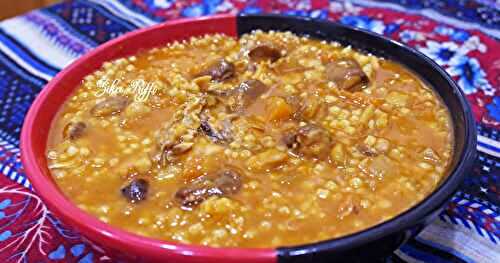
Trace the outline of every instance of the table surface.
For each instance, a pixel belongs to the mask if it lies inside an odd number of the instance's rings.
[[[500,1],[490,0],[460,1],[438,0],[390,0],[378,1],[358,0],[329,2],[325,0],[262,1],[220,0],[186,1],[156,0],[74,0],[55,5],[0,22],[0,262],[84,262],[113,261],[97,247],[90,244],[75,231],[65,226],[47,209],[31,187],[24,174],[19,151],[19,135],[25,113],[40,90],[60,70],[79,57],[98,45],[132,30],[180,17],[193,17],[218,13],[255,13],[270,12],[332,20],[373,31],[413,46],[433,59],[447,70],[467,95],[475,116],[478,133],[478,155],[475,167],[439,218],[419,235],[402,247],[386,261],[427,262],[500,262],[500,213],[499,209],[500,143]]]

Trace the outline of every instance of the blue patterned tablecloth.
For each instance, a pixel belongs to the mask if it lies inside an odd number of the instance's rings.
[[[395,262],[500,262],[500,213],[499,209],[500,141],[500,1],[488,0],[433,0],[390,0],[378,1],[358,0],[342,1],[308,0],[253,1],[231,0],[176,1],[170,0],[74,0],[61,3],[0,22],[0,262],[83,262],[112,261],[100,248],[92,245],[55,218],[31,189],[30,184],[24,174],[19,154],[19,136],[25,113],[43,86],[64,67],[96,46],[132,30],[179,17],[193,17],[218,13],[251,13],[270,12],[332,20],[373,31],[390,37],[414,47],[423,52],[445,68],[465,92],[472,106],[477,121],[479,154],[474,169],[440,217],[417,237],[411,240],[386,261]]]

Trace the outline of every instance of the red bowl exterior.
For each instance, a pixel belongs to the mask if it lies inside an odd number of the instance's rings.
[[[223,33],[230,36],[236,36],[236,17],[232,15],[223,15],[214,17],[178,20],[135,31],[101,45],[66,68],[47,84],[32,105],[25,119],[21,136],[21,158],[27,175],[37,193],[53,213],[65,223],[75,228],[84,236],[108,253],[117,258],[135,262],[154,262],[219,263],[223,262],[260,263],[269,263],[276,262],[276,251],[272,249],[211,248],[204,246],[187,245],[156,240],[133,234],[113,227],[102,222],[81,210],[67,199],[54,182],[47,168],[46,155],[46,143],[51,122],[60,107],[67,98],[81,82],[84,77],[98,69],[103,62],[134,54],[143,49],[147,49],[162,45],[172,41],[186,39],[192,36],[214,33]]]

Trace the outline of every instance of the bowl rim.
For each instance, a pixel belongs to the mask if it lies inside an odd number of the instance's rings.
[[[332,250],[343,251],[373,241],[415,225],[415,222],[445,203],[455,191],[461,182],[475,157],[476,139],[476,131],[470,107],[463,92],[446,72],[432,60],[418,51],[392,39],[364,30],[343,25],[330,21],[282,15],[241,15],[226,14],[168,21],[149,27],[136,30],[102,44],[78,59],[58,73],[42,90],[34,101],[26,115],[21,133],[21,158],[27,176],[37,193],[51,210],[66,223],[74,227],[84,235],[90,235],[100,242],[115,249],[125,248],[148,255],[154,254],[176,256],[180,259],[192,256],[200,257],[212,260],[237,260],[241,262],[275,262],[277,256],[293,256]],[[448,82],[450,89],[458,99],[464,115],[464,148],[455,167],[450,172],[447,178],[430,194],[424,199],[406,211],[386,221],[361,231],[337,238],[296,246],[272,248],[235,248],[231,247],[217,248],[199,245],[191,245],[155,239],[135,234],[103,222],[79,208],[68,199],[50,179],[46,178],[36,160],[41,157],[35,155],[31,148],[32,136],[36,136],[36,117],[43,112],[41,106],[64,77],[85,63],[87,59],[115,45],[126,42],[128,38],[153,31],[181,25],[185,23],[218,19],[230,19],[237,23],[237,19],[247,17],[271,17],[279,19],[291,19],[316,23],[326,23],[339,27],[364,33],[371,37],[380,38],[400,47],[422,59],[435,70]]]

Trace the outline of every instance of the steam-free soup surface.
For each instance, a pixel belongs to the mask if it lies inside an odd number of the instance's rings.
[[[401,65],[335,44],[296,36],[290,33],[257,31],[237,39],[221,35],[210,35],[141,52],[134,56],[105,63],[102,68],[87,77],[61,109],[51,128],[47,156],[50,170],[61,189],[78,206],[103,221],[131,232],[159,239],[219,247],[270,247],[301,244],[338,237],[365,229],[389,219],[410,208],[431,193],[447,173],[453,145],[452,127],[447,110],[431,89]]]

